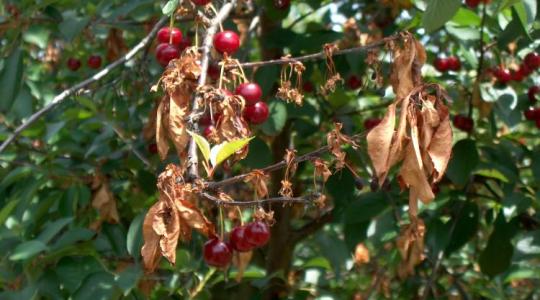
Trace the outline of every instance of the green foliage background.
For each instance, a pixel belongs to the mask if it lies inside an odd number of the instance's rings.
[[[335,203],[332,222],[296,245],[290,274],[268,274],[265,270],[265,248],[256,254],[241,283],[234,281],[235,270],[211,276],[197,297],[201,299],[234,297],[260,299],[271,277],[289,278],[291,299],[350,299],[369,290],[372,298],[413,299],[429,286],[442,298],[538,299],[540,239],[538,208],[540,169],[539,129],[524,119],[522,111],[530,105],[526,89],[539,82],[537,71],[523,81],[500,86],[486,79],[481,82],[481,96],[493,109],[484,117],[474,107],[475,130],[469,135],[456,130],[453,157],[434,203],[420,207],[420,216],[426,221],[426,260],[416,268],[416,274],[403,281],[395,276],[401,258],[394,243],[402,224],[407,222],[407,198],[393,178],[384,190],[370,191],[369,184],[371,171],[365,151],[349,151],[349,156],[366,187],[356,190],[354,176],[347,170],[334,174],[326,184],[326,191]],[[146,209],[156,201],[156,176],[167,162],[148,152],[148,144],[140,135],[157,95],[148,91],[163,71],[153,57],[152,47],[148,56],[142,55],[66,102],[22,133],[21,137],[0,156],[0,299],[145,299],[185,299],[209,272],[201,257],[202,237],[196,235],[191,243],[179,246],[176,267],[163,262],[158,273],[144,275],[139,252],[142,244],[141,225]],[[110,28],[119,28],[128,47],[136,45],[162,13],[165,2],[145,0],[73,1],[21,1],[5,1],[0,8],[0,26],[11,25],[0,38],[0,142],[30,114],[50,102],[57,93],[96,73],[84,65],[87,57],[93,54],[106,55],[105,39]],[[469,9],[458,0],[414,0],[411,9],[401,9],[396,19],[383,29],[385,35],[409,29],[427,47],[428,63],[423,70],[425,80],[443,84],[452,97],[451,113],[468,113],[478,66],[480,38],[488,47],[485,54],[485,68],[518,62],[540,45],[540,26],[537,0],[495,0],[487,6],[485,25],[481,31],[482,8]],[[361,92],[340,88],[327,99],[308,93],[301,108],[274,99],[271,92],[279,73],[279,66],[264,67],[251,75],[262,87],[272,112],[269,121],[257,128],[249,156],[233,170],[264,167],[274,160],[271,154],[272,139],[288,130],[300,154],[322,146],[333,121],[341,121],[347,134],[363,132],[363,120],[384,114],[384,104],[393,99],[390,88],[379,89],[371,79],[372,69],[364,63],[365,54],[356,53],[334,58],[339,71],[346,78],[354,74],[366,80]],[[274,48],[294,56],[321,51],[321,45],[342,38],[341,21],[354,16],[362,32],[369,33],[376,29],[367,25],[377,16],[392,14],[378,1],[293,1],[289,11],[277,11],[270,1],[254,1],[279,27],[247,40],[237,56],[246,61],[261,60],[264,50]],[[104,223],[98,232],[88,228],[99,216],[90,203],[92,195],[87,179],[99,169],[108,178],[120,212],[120,224]],[[457,55],[462,63],[462,71],[440,74],[429,64],[439,55]],[[370,249],[371,262],[356,268],[352,263],[352,252],[360,241]],[[319,85],[323,83],[324,63],[308,63],[304,79]],[[313,167],[303,164],[297,174],[299,185],[311,190]],[[69,57],[81,57],[84,66],[76,73],[68,70],[65,63]],[[46,62],[47,48],[51,45],[60,51],[58,63]],[[132,153],[134,148],[151,160],[148,167]],[[291,220],[294,228],[309,222],[307,216]],[[176,24],[186,33],[193,27],[190,21]],[[383,56],[383,72],[389,72],[389,55]],[[374,283],[387,285],[387,292],[371,288]],[[15,24],[10,5],[20,13]],[[224,27],[235,28],[229,20]],[[512,41],[515,50],[511,52],[508,46]]]

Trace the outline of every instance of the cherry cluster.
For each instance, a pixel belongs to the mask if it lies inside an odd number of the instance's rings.
[[[91,55],[87,60],[87,66],[92,69],[97,69],[101,68],[102,60],[101,56],[97,55]],[[72,71],[77,71],[82,65],[81,60],[76,58],[71,57],[67,60],[67,64],[68,68]]]
[[[490,71],[500,84],[505,84],[511,81],[521,82],[522,81],[540,67],[540,55],[535,52],[531,52],[526,55],[523,61],[516,70],[510,70],[502,66],[499,66],[491,70]]]
[[[446,58],[440,57],[436,58],[434,62],[434,66],[436,70],[442,73],[449,71],[459,71],[461,67],[461,62],[458,57],[453,56],[451,56]]]
[[[213,237],[204,244],[203,249],[203,256],[206,263],[210,266],[221,268],[227,267],[231,263],[233,251],[242,252],[246,252],[265,245],[270,238],[270,230],[268,225],[262,221],[255,221],[243,226],[238,226],[232,229],[229,235],[229,241],[227,242],[222,241],[219,237]]]
[[[537,128],[540,128],[540,108],[531,106],[532,107],[528,107],[524,112],[524,115],[526,119],[530,121],[534,121]],[[531,104],[535,104],[537,100],[536,95],[540,93],[540,87],[538,86],[533,86],[529,88],[528,93],[528,98]]]
[[[191,42],[190,38],[186,36],[184,37],[180,29],[175,27],[164,27],[159,30],[157,34],[157,38],[158,44],[155,51],[156,58],[159,64],[164,67],[168,65],[168,64],[172,59],[179,58],[182,51],[188,47],[191,46]]]

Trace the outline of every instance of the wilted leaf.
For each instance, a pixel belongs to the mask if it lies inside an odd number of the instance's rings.
[[[381,122],[368,133],[367,138],[367,144],[368,152],[380,184],[382,184],[388,172],[389,166],[389,158],[391,144],[394,133],[396,108],[395,104],[391,104]]]
[[[166,133],[167,127],[165,127],[168,122],[168,111],[169,103],[168,99],[165,95],[161,100],[158,106],[157,112],[156,123],[156,143],[158,148],[158,152],[161,160],[165,160],[170,147],[168,142]]]
[[[198,208],[188,201],[179,199],[175,201],[176,207],[179,213],[182,223],[184,223],[191,228],[195,229],[201,233],[206,236],[211,236],[215,235],[214,225],[202,214]]]
[[[398,269],[398,276],[403,279],[414,273],[414,267],[420,263],[424,258],[424,243],[425,227],[424,222],[420,219],[416,219],[410,224],[403,226],[400,235],[397,240],[397,246],[402,258],[402,261]]]
[[[118,213],[115,199],[113,194],[110,190],[108,182],[103,182],[98,190],[94,194],[92,200],[92,206],[98,210],[101,220],[113,223],[118,223],[120,220]]]
[[[405,185],[410,188],[410,193],[425,203],[429,203],[435,197],[423,169],[421,169],[417,160],[413,146],[410,143],[406,150],[405,158],[401,167],[399,174]]]
[[[169,114],[169,127],[170,137],[175,147],[180,158],[183,158],[184,151],[189,141],[189,137],[187,133],[187,129],[185,121],[185,117],[188,109],[190,96],[187,94],[179,92],[170,95]]]
[[[260,170],[254,170],[248,174],[244,180],[245,182],[249,182],[254,185],[255,191],[256,193],[259,198],[263,198],[267,196],[268,196],[268,189],[266,183],[269,179],[269,176],[262,171]]]
[[[429,145],[428,152],[436,172],[433,176],[433,182],[438,182],[443,176],[445,172],[452,153],[452,131],[449,117],[448,108],[441,103],[439,106],[439,116],[441,121],[433,134]]]
[[[249,264],[251,260],[252,256],[252,251],[242,252],[237,252],[235,251],[233,255],[232,262],[234,266],[238,269],[238,272],[235,279],[239,283],[242,279],[243,275],[246,268]]]

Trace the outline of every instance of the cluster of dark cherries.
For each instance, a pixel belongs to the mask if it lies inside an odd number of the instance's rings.
[[[93,55],[87,58],[87,66],[92,69],[97,69],[101,68],[102,60],[101,56],[97,55]],[[70,57],[67,61],[67,67],[72,71],[77,71],[82,65],[81,60],[76,58]]]
[[[227,242],[222,241],[219,237],[213,237],[204,244],[203,249],[203,258],[208,265],[219,268],[225,268],[231,263],[233,251],[242,252],[246,252],[264,246],[270,238],[270,230],[268,225],[262,221],[255,221],[246,225],[234,227],[229,234],[229,241]]]

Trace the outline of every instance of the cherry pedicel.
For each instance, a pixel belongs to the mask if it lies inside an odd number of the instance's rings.
[[[218,52],[222,53],[226,53],[230,55],[237,51],[240,45],[240,40],[238,35],[234,31],[226,30],[216,34],[214,37],[213,42],[214,47]]]
[[[244,116],[246,120],[255,125],[264,123],[267,119],[269,115],[269,110],[267,104],[264,102],[260,101],[252,105],[246,106],[244,110]]]
[[[89,57],[87,63],[88,66],[93,69],[97,69],[101,67],[102,61],[101,57],[97,55],[93,55]]]
[[[355,90],[361,87],[362,83],[361,79],[356,76],[357,75],[352,75],[348,78],[346,83],[348,88],[352,90]]]
[[[437,57],[434,62],[434,66],[436,70],[443,73],[449,70],[449,63],[447,59],[445,58]]]
[[[453,123],[455,127],[463,131],[470,133],[474,127],[474,121],[469,117],[462,115],[455,115],[453,119]]]
[[[196,5],[202,6],[207,4],[211,2],[211,0],[192,0],[190,1]]]
[[[540,54],[539,54],[535,52],[531,52],[526,55],[524,59],[524,62],[529,68],[534,70],[540,67]]]
[[[79,59],[73,58],[69,58],[67,62],[67,64],[68,68],[72,71],[77,71],[81,66],[81,61]]]
[[[236,227],[231,231],[229,239],[230,239],[231,247],[235,250],[239,252],[244,252],[252,250],[254,247],[254,245],[248,242],[245,237],[245,233],[246,227],[244,226],[238,226],[240,227]]]
[[[540,87],[538,86],[533,86],[528,89],[528,96],[529,102],[534,103],[537,101],[536,95],[539,93],[540,93]]]
[[[261,99],[262,95],[262,90],[258,84],[256,83],[242,83],[236,88],[235,92],[236,94],[242,96],[246,101],[248,106],[249,105],[253,105],[259,101]]]
[[[270,237],[270,230],[267,224],[261,221],[256,221],[246,225],[245,234],[245,240],[249,243],[256,247],[260,247],[265,245],[268,241]]]
[[[157,36],[157,40],[161,43],[171,43],[178,46],[182,41],[182,33],[179,28],[174,27],[170,28],[171,27],[163,27],[158,31]]]
[[[213,238],[206,242],[203,247],[203,256],[205,261],[209,266],[213,266],[219,268],[223,268],[227,267],[230,263],[232,258],[232,251],[229,246],[229,245],[225,243],[217,238]]]
[[[167,66],[169,62],[173,59],[178,58],[180,55],[178,48],[170,44],[166,43],[160,43],[156,48],[156,58],[159,64],[163,67]]]

